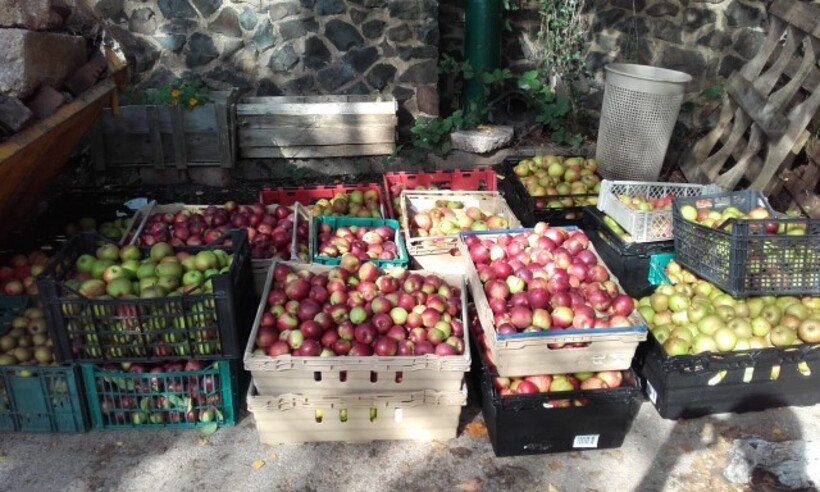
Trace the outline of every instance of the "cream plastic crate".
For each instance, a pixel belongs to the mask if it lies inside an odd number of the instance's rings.
[[[618,195],[641,196],[652,198],[657,198],[669,195],[677,197],[686,197],[703,195],[722,192],[721,187],[714,185],[701,185],[695,184],[629,181],[620,181],[602,180],[597,207],[603,212],[609,215],[625,229],[632,237],[635,242],[647,242],[664,241],[673,239],[673,229],[672,210],[663,210],[643,211],[632,209],[618,199]]]
[[[460,253],[456,254],[448,252],[432,255],[423,255],[413,257],[411,261],[411,268],[425,270],[439,274],[466,275],[466,266],[464,257]]]
[[[408,252],[411,256],[435,255],[448,253],[457,248],[458,235],[437,236],[429,237],[417,237],[411,236],[409,225],[417,212],[434,207],[437,200],[461,201],[465,203],[465,207],[477,207],[484,212],[499,215],[507,220],[509,228],[521,227],[521,223],[512,211],[504,198],[499,192],[489,191],[485,192],[444,190],[432,191],[413,191],[403,190],[400,196],[400,201],[402,217],[402,227],[404,231]]]
[[[336,395],[390,391],[414,391],[423,390],[456,391],[460,388],[464,373],[469,371],[471,363],[468,318],[466,314],[467,300],[466,284],[463,275],[438,275],[449,284],[461,288],[461,318],[464,328],[464,354],[445,357],[432,354],[413,356],[382,357],[378,356],[355,357],[349,356],[325,357],[307,357],[287,355],[276,357],[254,354],[255,342],[273,280],[274,263],[269,270],[265,286],[244,357],[244,367],[251,373],[260,395],[277,395],[287,393],[297,393],[307,395]],[[317,273],[328,271],[336,267],[313,264],[308,265],[284,262],[297,270],[307,270]],[[433,272],[416,271],[424,276]]]
[[[636,310],[628,317],[633,326],[613,328],[592,328],[499,335],[494,326],[494,318],[474,264],[466,261],[468,283],[485,338],[499,375],[503,377],[525,376],[535,374],[550,374],[615,370],[629,369],[638,344],[647,338],[647,328],[644,320]],[[516,234],[530,229],[515,229],[499,232],[479,233],[483,238],[493,239],[504,233]],[[588,343],[586,347],[551,349],[549,344]],[[590,242],[589,248],[608,271],[612,280],[617,282]],[[469,254],[465,244],[460,237],[459,246],[463,254],[469,258]],[[567,229],[578,229],[573,227],[563,227]],[[623,291],[619,283],[619,291]]]
[[[124,238],[130,238],[126,244],[134,244],[141,233],[149,217],[157,213],[174,213],[184,210],[201,213],[210,205],[194,205],[181,203],[167,204],[159,204],[155,201],[151,201],[135,213],[130,229],[125,233]],[[311,256],[307,256],[302,257],[298,255],[296,227],[299,220],[304,220],[310,223],[311,216],[308,210],[298,202],[288,208],[294,211],[294,223],[291,242],[291,261],[308,263]],[[254,291],[259,294],[263,290],[267,272],[271,265],[273,259],[252,259],[252,270],[254,278]],[[265,207],[269,211],[276,207],[274,203]],[[308,240],[312,245],[311,230]]]
[[[366,395],[309,396],[291,393],[274,396],[263,396],[258,394],[252,381],[247,398],[248,410],[253,414],[261,443],[268,445],[313,442],[370,442],[378,440],[448,440],[456,437],[461,410],[467,400],[466,386],[454,391],[443,392],[430,390],[422,391],[384,392]]]

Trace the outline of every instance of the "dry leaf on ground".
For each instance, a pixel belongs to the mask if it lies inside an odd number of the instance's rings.
[[[253,468],[257,470],[265,466],[265,461],[261,459],[256,459],[258,460],[253,461],[251,465],[252,467]]]
[[[470,422],[465,427],[465,433],[471,437],[484,437],[488,435],[488,430],[486,426],[483,422]]]
[[[463,482],[455,486],[456,489],[466,492],[477,492],[481,489],[482,481],[479,477],[475,477]]]

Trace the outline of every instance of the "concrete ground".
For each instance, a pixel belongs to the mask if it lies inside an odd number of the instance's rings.
[[[816,451],[820,438],[820,406],[782,409],[736,415],[724,414],[678,422],[661,419],[648,401],[642,407],[621,449],[613,449],[497,459],[485,434],[478,406],[465,407],[459,437],[449,442],[416,442],[398,441],[363,444],[336,443],[270,446],[260,445],[252,416],[246,415],[236,427],[223,428],[207,438],[195,430],[177,431],[94,432],[72,435],[0,434],[0,491],[82,491],[121,490],[137,492],[204,490],[241,491],[416,491],[520,491],[527,490],[550,491],[770,491],[787,490],[773,474],[759,470],[746,483],[732,483],[723,476],[735,443],[750,437]],[[820,472],[820,456],[807,457],[769,456],[797,468],[802,474]],[[466,421],[476,422],[464,431]],[[807,486],[799,490],[818,490]]]

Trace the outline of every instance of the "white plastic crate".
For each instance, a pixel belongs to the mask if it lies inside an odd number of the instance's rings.
[[[288,443],[323,442],[370,442],[378,440],[448,440],[456,437],[461,410],[467,400],[466,386],[462,386],[458,391],[420,391],[382,392],[374,394],[311,396],[291,393],[274,396],[259,395],[252,381],[247,398],[248,410],[253,414],[261,443],[268,445]]]
[[[401,192],[400,201],[402,217],[401,224],[406,239],[405,244],[411,257],[425,255],[435,255],[449,253],[457,248],[458,234],[426,237],[413,236],[409,227],[416,213],[434,207],[436,202],[442,200],[463,202],[466,207],[476,207],[485,213],[492,213],[500,216],[507,220],[507,228],[514,228],[521,227],[521,223],[510,208],[503,196],[499,192],[491,191],[482,192],[470,191],[438,190],[428,191],[413,191],[405,190]]]
[[[464,353],[457,356],[439,356],[434,354],[386,357],[374,356],[362,356],[310,357],[286,355],[276,357],[254,354],[257,335],[273,280],[274,263],[269,270],[254,324],[247,344],[244,359],[245,369],[251,373],[260,394],[267,395],[277,395],[288,393],[323,396],[392,391],[417,391],[422,390],[457,391],[461,386],[464,375],[470,368],[471,360],[467,311],[467,295],[464,275],[438,275],[446,282],[461,289],[461,318],[463,326]],[[286,263],[297,270],[307,270],[317,273],[328,271],[336,267],[323,265]],[[423,275],[434,273],[425,271],[414,271]]]
[[[643,211],[631,208],[619,200],[619,195],[636,196],[642,196],[648,198],[658,198],[670,195],[677,197],[688,197],[718,193],[723,190],[718,186],[678,183],[602,180],[597,208],[610,216],[630,234],[635,242],[650,242],[671,240],[673,236],[673,229],[672,210],[661,210]]]

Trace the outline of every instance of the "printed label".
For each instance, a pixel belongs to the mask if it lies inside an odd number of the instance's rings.
[[[646,384],[646,391],[647,395],[652,403],[656,404],[657,397],[657,393],[656,391],[649,381],[647,379]]]
[[[597,448],[598,446],[599,435],[581,435],[575,436],[573,444],[573,448]]]

